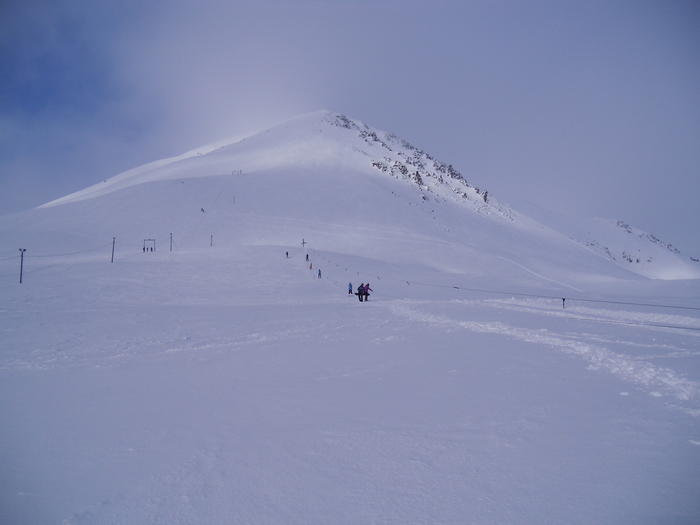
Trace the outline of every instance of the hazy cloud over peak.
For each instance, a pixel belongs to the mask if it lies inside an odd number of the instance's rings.
[[[149,161],[173,155],[228,136],[255,131],[304,112],[327,107],[395,133],[458,168],[469,179],[506,202],[531,201],[555,210],[624,219],[673,243],[692,255],[700,255],[698,184],[700,169],[700,8],[695,2],[464,2],[343,1],[175,2],[4,2],[0,12],[0,214],[35,206]]]

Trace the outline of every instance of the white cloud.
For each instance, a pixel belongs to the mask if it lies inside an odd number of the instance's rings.
[[[38,89],[34,107],[0,108],[15,130],[0,151],[0,186],[16,175],[17,166],[42,163],[58,180],[45,179],[57,197],[134,165],[176,154],[223,137],[261,129],[295,115],[322,108],[340,111],[403,137],[458,168],[470,180],[507,202],[525,199],[568,211],[622,218],[684,247],[700,246],[700,234],[688,225],[700,221],[696,206],[700,129],[700,40],[695,29],[700,17],[694,5],[622,4],[565,5],[546,2],[521,4],[430,2],[215,2],[93,3],[77,1],[53,5],[37,19],[23,3],[12,4],[14,28],[0,42],[4,49],[32,45],[10,54],[20,81],[43,79],[45,90]],[[29,193],[22,199],[0,199],[0,211],[41,204],[45,192]],[[2,91],[5,102],[18,93]],[[81,29],[70,38],[73,25]]]

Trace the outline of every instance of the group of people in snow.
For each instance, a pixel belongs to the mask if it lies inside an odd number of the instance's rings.
[[[354,294],[357,295],[360,302],[367,302],[370,294],[369,292],[373,292],[372,288],[371,288],[369,283],[361,283],[357,290]],[[353,287],[352,282],[349,282],[348,287],[348,296],[353,294]],[[322,279],[322,274],[320,269],[318,269],[317,279]],[[313,264],[314,263],[310,262],[309,267],[310,270],[313,270]],[[309,256],[307,252],[306,257],[306,261],[309,262]],[[289,256],[289,252],[284,253],[288,259]]]
[[[356,294],[360,302],[368,301],[369,293],[370,291],[374,291],[370,287],[369,283],[366,284],[362,283],[358,286]],[[353,286],[351,281],[348,286],[348,294],[351,295],[353,294]]]

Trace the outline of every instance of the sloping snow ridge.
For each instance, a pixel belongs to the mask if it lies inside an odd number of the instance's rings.
[[[293,119],[242,140],[225,141],[131,170],[38,208],[0,218],[0,522],[17,524],[426,523],[694,524],[700,522],[700,283],[695,262],[625,223],[599,221],[577,224],[533,219],[501,203],[454,168],[393,135],[332,112],[320,111]],[[367,303],[347,291],[369,281],[371,290]]]
[[[684,280],[700,278],[700,262],[696,258],[684,256],[679,250],[669,243],[665,243],[652,234],[633,227],[621,220],[572,217],[546,210],[528,202],[523,208],[527,215],[565,235],[574,241],[625,269],[647,278],[667,280]]]
[[[683,256],[679,250],[669,243],[663,242],[652,234],[632,227],[623,221],[598,218],[587,223],[593,225],[578,241],[634,272],[649,278],[671,280],[696,279],[700,277],[700,265],[698,260]]]

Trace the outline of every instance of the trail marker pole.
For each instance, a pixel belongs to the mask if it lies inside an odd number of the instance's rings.
[[[170,252],[172,252],[173,243],[172,234],[171,232],[170,234]]]
[[[22,283],[23,275],[23,260],[24,252],[27,250],[25,249],[20,248],[19,250],[21,254],[21,258],[20,277],[20,281],[19,279],[20,284]]]
[[[213,235],[211,235],[210,244],[210,246],[213,246]]]
[[[112,253],[111,258],[111,263],[115,262],[114,261],[115,242],[115,237],[113,237]]]

